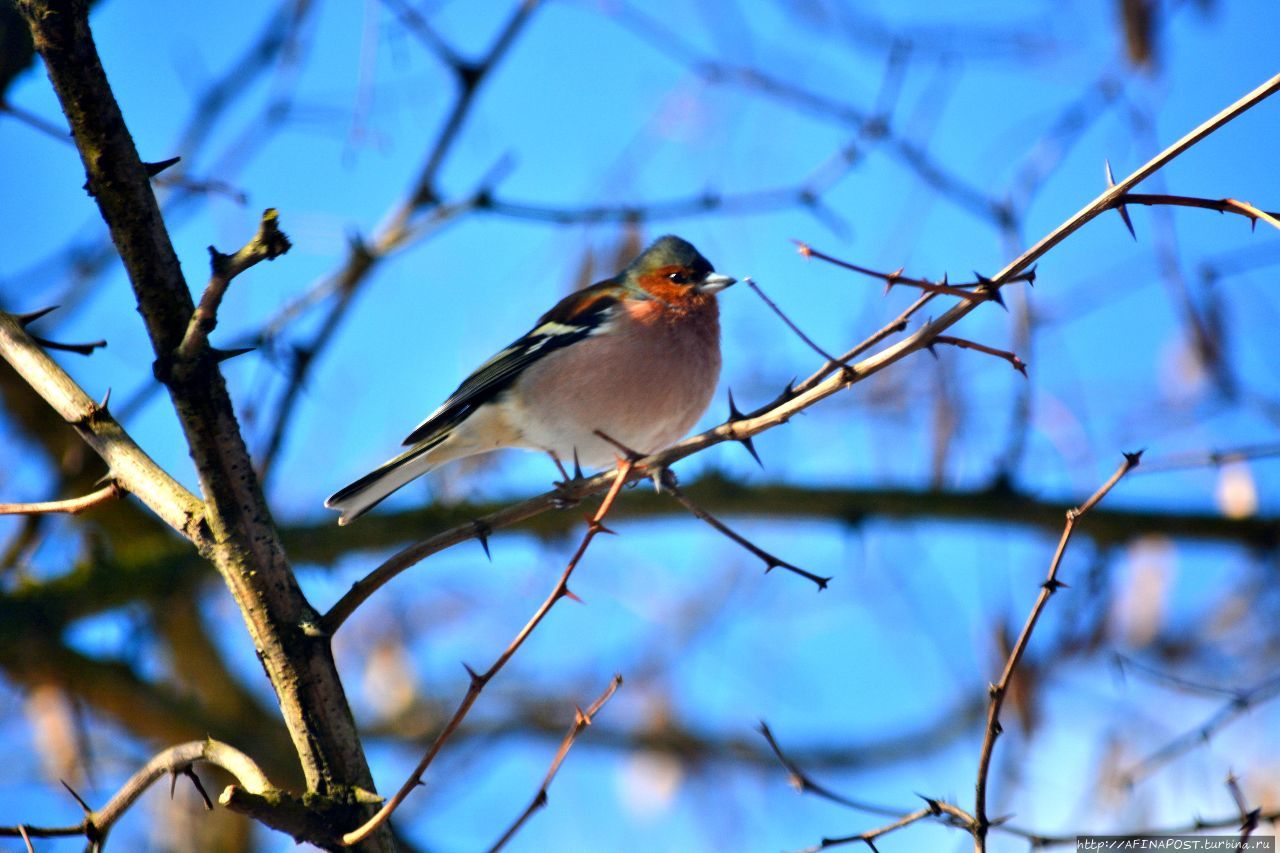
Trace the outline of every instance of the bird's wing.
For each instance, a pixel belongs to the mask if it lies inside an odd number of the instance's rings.
[[[432,439],[463,421],[477,408],[505,391],[527,367],[550,353],[605,330],[615,316],[620,302],[620,289],[614,281],[608,280],[570,294],[540,318],[534,328],[489,359],[461,383],[445,402],[410,433],[402,444],[412,445]]]

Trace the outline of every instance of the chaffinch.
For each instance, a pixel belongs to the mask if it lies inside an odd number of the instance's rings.
[[[541,317],[531,330],[484,363],[403,441],[409,449],[327,498],[325,506],[340,511],[339,524],[349,523],[411,480],[449,461],[510,446],[545,451],[557,461],[574,459],[591,468],[612,463],[618,450],[596,434],[597,430],[636,451],[650,454],[683,437],[707,408],[716,387],[721,364],[717,293],[735,283],[732,277],[715,273],[712,266],[691,244],[676,236],[661,236],[619,274],[567,296]]]

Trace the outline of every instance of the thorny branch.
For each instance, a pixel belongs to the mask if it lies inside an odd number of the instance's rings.
[[[996,740],[1003,730],[999,718],[1014,672],[1026,649],[1033,631],[1050,597],[1065,584],[1057,579],[1058,570],[1078,520],[1109,493],[1124,476],[1139,464],[1142,452],[1124,453],[1124,460],[1113,474],[1093,495],[1077,508],[1068,510],[1063,531],[1049,567],[1047,577],[1021,631],[1008,656],[999,681],[989,687],[989,707],[986,728],[979,758],[975,795],[974,821],[972,828],[975,844],[975,853],[983,853],[986,848],[986,836],[991,823],[987,815],[987,787],[990,764]]]
[[[169,748],[156,755],[130,777],[102,808],[93,810],[68,786],[68,790],[86,813],[79,824],[52,827],[25,825],[13,827],[0,826],[0,837],[59,837],[83,835],[93,850],[100,849],[112,827],[150,786],[164,776],[172,776],[174,783],[179,775],[189,776],[210,809],[209,799],[192,769],[194,764],[202,762],[220,767],[235,777],[244,789],[259,795],[273,789],[271,784],[253,760],[235,748],[218,741],[209,739],[202,741],[193,741]]]
[[[239,275],[264,260],[273,260],[288,251],[291,245],[284,233],[279,230],[278,213],[275,209],[267,209],[262,215],[257,234],[233,255],[225,255],[210,246],[212,275],[191,318],[177,351],[179,361],[191,361],[206,346],[208,335],[217,326],[217,311],[231,281]]]
[[[1255,224],[1259,219],[1280,230],[1280,212],[1272,212],[1264,211],[1247,202],[1229,198],[1216,200],[1203,198],[1162,194],[1137,194],[1131,193],[1123,195],[1114,205],[1122,211],[1125,205],[1134,204],[1149,206],[1183,206],[1216,211],[1222,213],[1232,213],[1246,217]]]
[[[372,787],[372,780],[327,640],[310,631],[317,616],[296,582],[242,437],[231,397],[215,362],[187,375],[176,375],[173,360],[196,309],[153,190],[148,167],[141,158],[107,77],[91,31],[86,4],[75,0],[21,0],[18,4],[73,134],[87,178],[86,184],[119,252],[156,357],[155,374],[167,390],[200,481],[204,502],[187,511],[187,492],[176,484],[137,483],[109,457],[112,475],[131,492],[148,501],[162,490],[160,516],[188,536],[219,572],[236,603],[275,693],[310,791],[321,796]],[[53,370],[11,317],[0,314],[0,350],[36,388],[48,400]],[[71,422],[90,426],[105,407],[92,404],[62,414]],[[390,849],[391,837],[384,833],[371,841],[371,849]],[[117,450],[124,441],[118,427],[106,450]],[[72,398],[73,383],[67,382],[58,398]]]
[[[854,810],[876,815],[895,818],[894,822],[875,830],[857,835],[838,838],[824,838],[820,845],[808,849],[805,853],[833,846],[861,841],[869,844],[877,837],[928,817],[940,818],[944,824],[968,829],[974,824],[974,818],[958,806],[939,799],[921,797],[926,803],[924,808],[915,812],[907,812],[880,805],[850,799],[816,782],[784,752],[767,724],[761,722],[759,729],[778,761],[788,770],[791,784],[802,794],[808,793]]]
[[[674,475],[663,480],[662,487],[695,516],[763,561],[766,574],[776,568],[782,568],[807,579],[813,582],[819,591],[825,589],[832,578],[821,576],[803,569],[766,551],[732,529],[688,497],[676,484]]]
[[[396,793],[386,801],[380,810],[363,825],[343,836],[343,843],[350,845],[357,844],[384,823],[409,794],[421,783],[423,775],[450,736],[456,731],[487,684],[491,681],[523,644],[557,602],[566,597],[576,598],[568,588],[568,581],[594,539],[598,534],[614,532],[603,526],[603,521],[638,463],[630,459],[619,461],[609,490],[595,513],[589,520],[586,532],[552,591],[522,629],[490,667],[481,674],[466,666],[470,679],[469,687],[458,707],[406,781]]]
[[[759,729],[777,760],[788,771],[790,783],[800,793],[814,795],[838,805],[869,814],[898,819],[914,814],[910,811],[852,799],[814,781],[779,745],[769,727],[761,722]],[[1158,838],[1192,834],[1209,830],[1240,826],[1241,814],[1237,814],[1210,819],[1199,818],[1187,825],[1143,828],[1124,831],[1109,831],[1105,834],[1126,838]],[[990,828],[1003,834],[1023,839],[1036,850],[1076,844],[1080,835],[1099,834],[1091,830],[1076,830],[1060,834],[1049,834],[1028,829],[1009,822],[993,822]],[[945,801],[923,796],[927,807],[931,809],[943,825],[972,832],[976,822],[974,818],[962,809]],[[1280,821],[1280,808],[1258,813],[1256,819],[1259,823]],[[865,840],[857,836],[850,836],[848,842]]]
[[[1246,689],[1228,691],[1229,699],[1202,724],[1176,737],[1138,762],[1119,776],[1125,783],[1131,785],[1144,778],[1169,761],[1209,740],[1219,731],[1260,703],[1280,696],[1280,676],[1272,676]]]
[[[546,805],[548,789],[558,770],[579,735],[584,730],[593,723],[595,716],[621,685],[623,680],[621,674],[616,674],[602,695],[584,711],[580,708],[576,709],[575,719],[559,747],[537,793],[523,812],[490,849],[490,853],[497,853],[522,827],[535,812]]]
[[[966,339],[944,335],[938,335],[932,343],[954,346],[958,348],[972,350],[1006,360],[1016,371],[1027,377],[1027,365],[1016,353],[996,348]]]
[[[25,330],[21,318],[0,311],[0,354],[23,378],[84,440],[106,463],[113,481],[126,491],[135,495],[171,527],[188,539],[196,537],[198,522],[204,511],[203,503],[172,478],[133,441],[109,412],[105,400],[101,404],[92,400],[61,367],[48,356]]]

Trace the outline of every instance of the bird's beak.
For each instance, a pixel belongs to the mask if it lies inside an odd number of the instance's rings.
[[[708,274],[697,286],[698,292],[706,294],[715,294],[727,288],[736,283],[736,279],[730,276],[712,272]]]

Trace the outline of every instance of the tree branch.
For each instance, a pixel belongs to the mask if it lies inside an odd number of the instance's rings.
[[[1104,498],[1123,477],[1139,464],[1142,453],[1124,453],[1124,460],[1114,473],[1093,495],[1077,508],[1068,510],[1064,528],[1044,582],[1019,636],[1009,653],[999,681],[989,687],[989,708],[986,728],[979,758],[977,781],[975,787],[975,818],[972,828],[976,853],[985,853],[987,833],[991,823],[987,816],[986,792],[989,769],[996,739],[1002,732],[999,715],[1014,672],[1026,649],[1033,631],[1050,597],[1065,584],[1057,579],[1057,573],[1078,519]]]
[[[424,773],[451,735],[457,730],[484,688],[506,664],[559,600],[566,597],[574,597],[568,587],[568,581],[593,540],[599,534],[612,532],[603,525],[603,519],[607,516],[623,486],[627,483],[636,463],[629,459],[619,462],[611,487],[594,515],[590,518],[586,532],[551,593],[504,651],[484,673],[477,673],[469,667],[470,683],[466,693],[456,710],[401,788],[382,807],[368,822],[343,836],[344,843],[351,845],[358,843],[385,822],[406,797],[420,784]]]
[[[613,695],[622,683],[622,675],[616,674],[602,695],[593,702],[585,712],[578,708],[574,722],[562,741],[538,791],[531,802],[516,820],[490,849],[490,853],[496,853],[515,835],[535,812],[546,805],[548,789],[558,770],[580,733],[592,724],[595,716],[603,706]]]
[[[74,515],[115,499],[125,494],[125,490],[113,480],[99,490],[77,498],[33,503],[0,503],[0,515],[64,513]]]
[[[0,312],[0,354],[17,372],[84,440],[106,463],[114,482],[136,496],[171,527],[190,540],[197,541],[201,535],[198,528],[205,511],[202,502],[189,492],[158,465],[129,437],[103,404],[93,401],[60,366],[41,349],[13,315]]]
[[[373,786],[327,639],[314,630],[316,615],[296,584],[247,452],[223,378],[208,351],[195,368],[174,374],[175,358],[196,310],[150,184],[150,177],[132,141],[92,39],[85,0],[20,0],[19,4],[70,125],[87,175],[87,182],[128,273],[157,358],[154,372],[168,388],[198,473],[205,499],[208,534],[196,542],[222,575],[238,605],[276,694],[311,790],[322,795]],[[391,836],[380,833],[375,846],[390,850]]]
[[[269,208],[262,215],[259,228],[254,237],[233,255],[223,255],[210,246],[212,276],[192,316],[177,350],[178,361],[192,362],[206,345],[208,334],[216,327],[218,309],[230,283],[234,278],[264,260],[273,260],[288,251],[291,245],[287,237],[279,230],[277,210]]]
[[[102,808],[94,810],[85,807],[85,816],[80,824],[55,827],[45,827],[26,824],[14,827],[0,826],[0,837],[51,837],[83,835],[94,849],[100,847],[113,826],[151,785],[162,777],[189,773],[195,763],[202,762],[218,766],[235,777],[246,790],[261,794],[273,789],[270,782],[251,758],[233,747],[218,741],[207,739],[203,741],[194,741],[168,748],[155,756],[129,778]],[[71,794],[84,805],[75,792]]]

